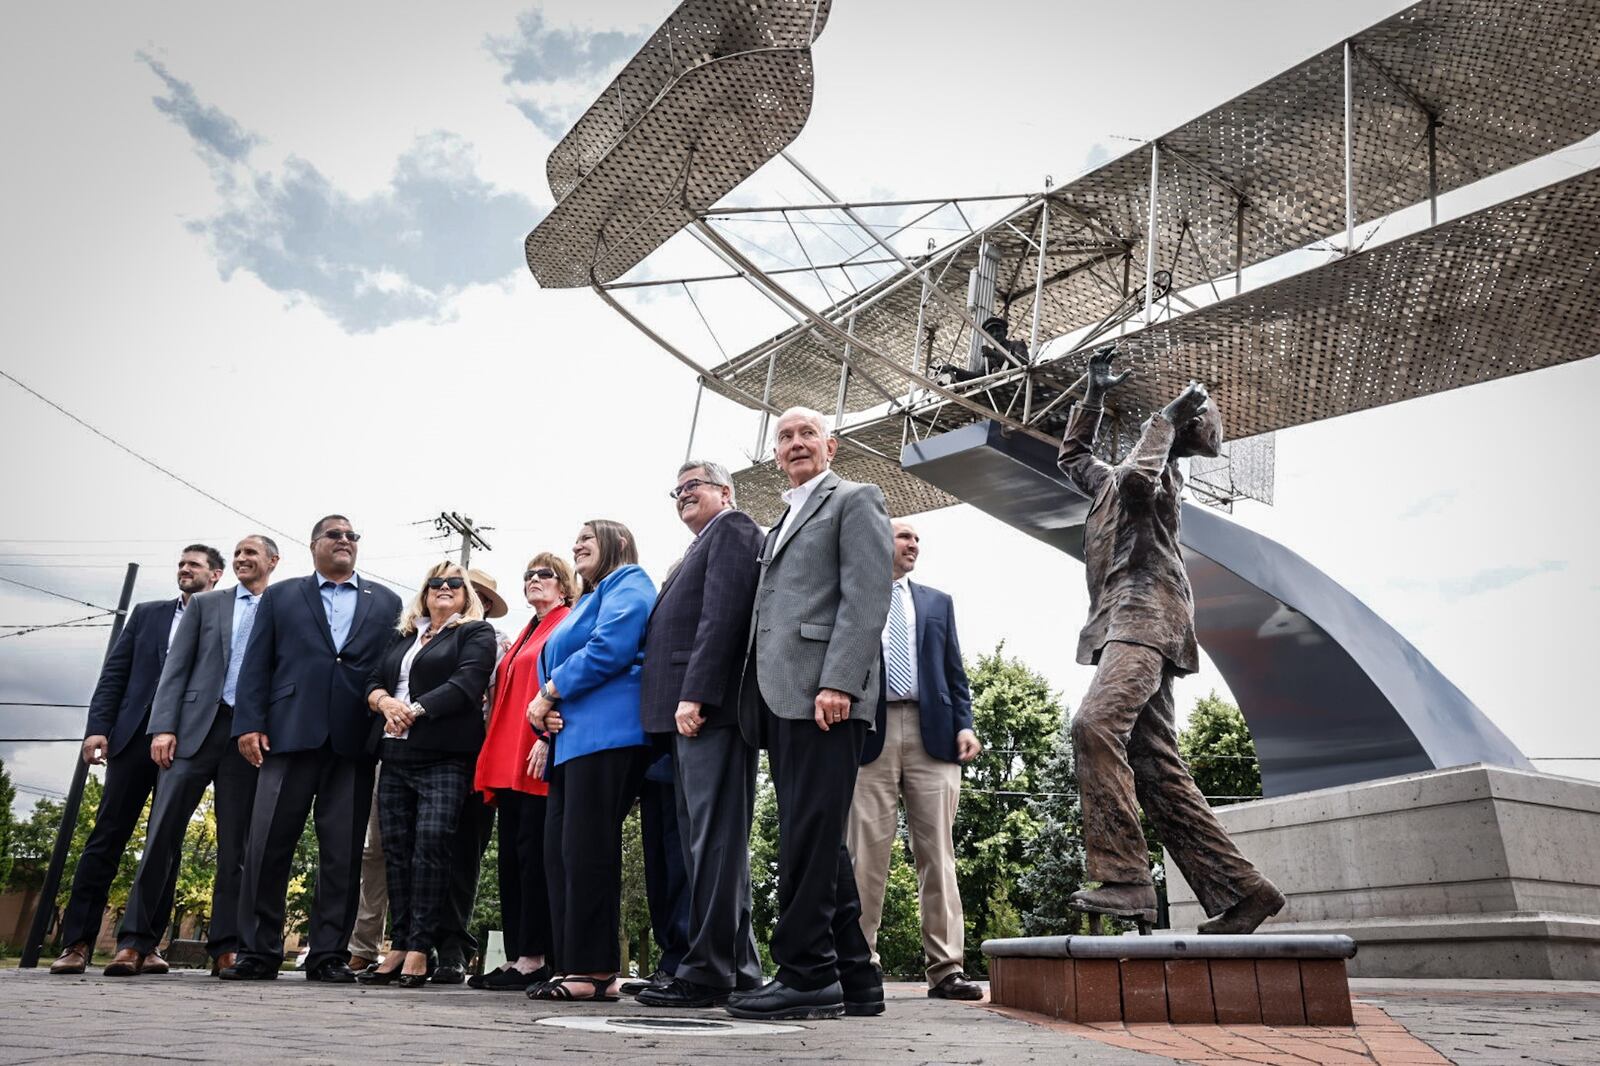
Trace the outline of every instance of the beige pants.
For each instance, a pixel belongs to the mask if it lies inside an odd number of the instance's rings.
[[[348,947],[350,954],[373,960],[381,959],[388,902],[386,869],[379,821],[375,772],[373,798],[362,857],[360,895],[357,916]]]
[[[957,882],[952,833],[960,789],[960,765],[931,758],[923,745],[918,705],[913,702],[892,702],[888,705],[885,742],[882,754],[858,772],[846,835],[862,906],[861,928],[871,949],[873,965],[880,965],[877,941],[893,844],[897,828],[896,806],[902,796],[918,880],[923,945],[930,986],[963,968],[963,913]]]

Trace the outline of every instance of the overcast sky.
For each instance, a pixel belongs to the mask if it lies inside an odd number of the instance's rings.
[[[522,263],[521,239],[550,206],[543,165],[550,149],[670,3],[228,5],[130,2],[111,6],[31,5],[14,13],[0,55],[7,107],[1,369],[202,491],[167,477],[2,379],[0,409],[10,443],[0,524],[0,575],[102,606],[114,603],[126,561],[142,564],[137,599],[172,596],[178,549],[196,539],[228,550],[241,535],[265,527],[288,548],[280,576],[307,572],[306,534],[317,516],[337,509],[363,530],[362,570],[411,585],[440,550],[426,519],[452,509],[495,527],[482,562],[514,593],[528,555],[568,548],[583,519],[613,516],[635,529],[646,567],[659,579],[688,541],[665,495],[687,442],[694,378],[584,291],[540,291]],[[1276,506],[1240,505],[1234,518],[1283,542],[1342,583],[1409,638],[1531,756],[1600,755],[1600,723],[1585,662],[1600,634],[1590,427],[1600,365],[1593,360],[1280,433]],[[923,0],[840,0],[816,49],[817,104],[794,152],[844,196],[947,195],[1036,189],[1134,147],[1398,9],[1392,0],[1273,4],[1155,0],[1141,7],[993,0],[981,7]],[[1075,703],[1090,679],[1071,654],[1087,603],[1079,564],[963,506],[921,517],[923,580],[952,592],[968,655],[1005,643]],[[108,631],[81,627],[0,639],[0,700],[86,703]],[[24,805],[67,786],[72,745],[0,741]],[[755,415],[708,398],[695,450],[741,467],[755,437]],[[0,582],[0,625],[61,622],[92,609]],[[0,707],[0,738],[81,735],[83,711]],[[1600,164],[1593,142],[1527,173],[1531,185]],[[1180,705],[1225,684],[1210,666],[1180,686]],[[1443,202],[1446,218],[1483,205],[1488,194],[1470,189]],[[1600,777],[1600,763],[1547,763],[1550,770]],[[663,296],[651,310],[682,324],[683,301]],[[793,175],[762,176],[780,194]]]

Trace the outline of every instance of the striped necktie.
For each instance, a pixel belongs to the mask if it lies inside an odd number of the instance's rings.
[[[888,623],[889,640],[885,649],[885,664],[888,696],[904,696],[912,692],[912,675],[910,659],[910,639],[904,604],[902,586],[897,582],[892,585],[892,595]]]

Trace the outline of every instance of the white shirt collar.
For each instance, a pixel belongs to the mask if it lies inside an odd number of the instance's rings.
[[[784,490],[781,494],[782,499],[792,512],[797,511],[803,506],[818,485],[829,473],[825,468],[822,472],[800,485]]]

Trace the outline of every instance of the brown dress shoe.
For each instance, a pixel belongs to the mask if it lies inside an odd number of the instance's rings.
[[[68,946],[58,958],[50,967],[50,974],[84,974],[89,958],[89,948],[87,944],[80,942]]]
[[[222,970],[233,966],[237,960],[236,952],[226,951],[217,956],[213,961],[211,969],[211,976],[219,976]]]
[[[106,966],[103,972],[104,976],[113,977],[129,977],[137,975],[141,972],[143,956],[136,948],[124,948],[117,951],[111,962]]]
[[[357,954],[351,954],[347,964],[349,969],[358,973],[365,970],[377,961]]]
[[[144,975],[166,975],[169,971],[169,962],[156,951],[152,952],[144,956],[141,962],[140,973]]]

